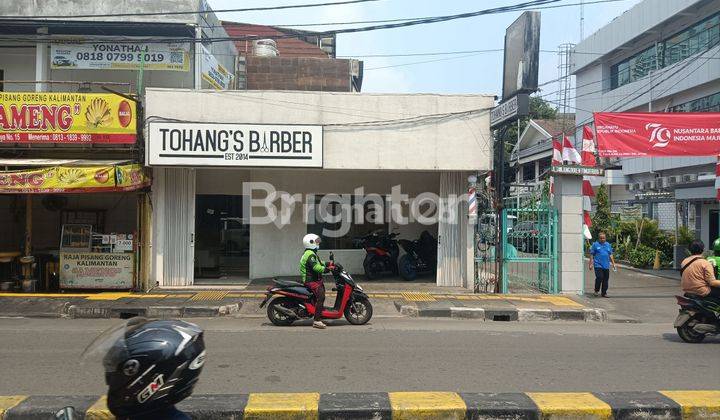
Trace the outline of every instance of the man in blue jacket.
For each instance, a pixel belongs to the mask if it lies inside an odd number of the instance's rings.
[[[598,241],[594,242],[590,249],[590,269],[594,269],[596,278],[594,292],[595,297],[601,291],[601,296],[607,298],[607,292],[609,285],[610,265],[612,264],[613,270],[617,271],[613,255],[613,249],[610,243],[606,239],[606,235],[603,231],[598,234]]]

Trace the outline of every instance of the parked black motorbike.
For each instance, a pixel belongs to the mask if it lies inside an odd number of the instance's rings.
[[[437,267],[437,240],[427,231],[423,231],[418,240],[411,241],[402,239],[398,241],[399,245],[407,252],[398,260],[398,270],[400,275],[404,280],[409,281],[415,280],[419,273],[430,272],[435,272]]]
[[[394,275],[398,274],[398,260],[399,250],[396,233],[384,233],[379,230],[358,238],[353,239],[355,246],[359,248],[364,248],[366,255],[363,264],[364,272],[368,280],[373,280],[378,278],[384,273],[390,273]]]
[[[720,300],[708,297],[702,297],[689,294],[682,296],[676,296],[677,302],[680,307],[679,314],[675,321],[674,326],[682,340],[689,343],[700,343],[707,335],[716,335],[720,334]]]

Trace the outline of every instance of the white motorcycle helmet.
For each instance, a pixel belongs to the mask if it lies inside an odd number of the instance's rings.
[[[318,250],[320,245],[321,240],[319,236],[315,234],[308,234],[303,237],[303,245],[305,249],[309,249]]]

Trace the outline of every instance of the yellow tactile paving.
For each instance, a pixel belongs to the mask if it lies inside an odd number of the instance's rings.
[[[542,418],[563,419],[595,420],[612,419],[612,409],[608,404],[596,397],[590,393],[544,393],[526,393],[536,403],[541,413]]]
[[[255,394],[251,393],[248,398],[248,402],[244,410],[243,418],[255,420],[273,419],[288,420],[311,420],[318,419],[318,411],[320,397],[320,393],[267,393]]]
[[[401,294],[404,299],[410,301],[414,301],[418,302],[423,301],[437,301],[430,293],[414,292],[403,292]]]
[[[661,391],[659,392],[678,403],[682,408],[682,413],[683,419],[720,419],[720,391],[703,391]]]
[[[464,401],[458,394],[451,392],[390,392],[389,397],[393,420],[406,420],[425,419],[429,420],[433,419],[461,420],[465,418],[467,407]]]
[[[216,301],[224,299],[229,293],[228,291],[204,291],[203,292],[199,292],[189,299],[192,301]]]
[[[0,419],[4,418],[5,412],[10,409],[17,405],[24,400],[27,396],[0,396]]]
[[[88,409],[85,415],[85,420],[112,420],[116,418],[112,415],[107,407],[107,400],[106,396],[102,396],[90,407]]]

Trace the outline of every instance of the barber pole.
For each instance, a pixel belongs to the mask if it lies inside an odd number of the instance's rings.
[[[469,187],[468,190],[468,215],[471,216],[476,216],[477,214],[477,203],[476,188],[474,187]]]

